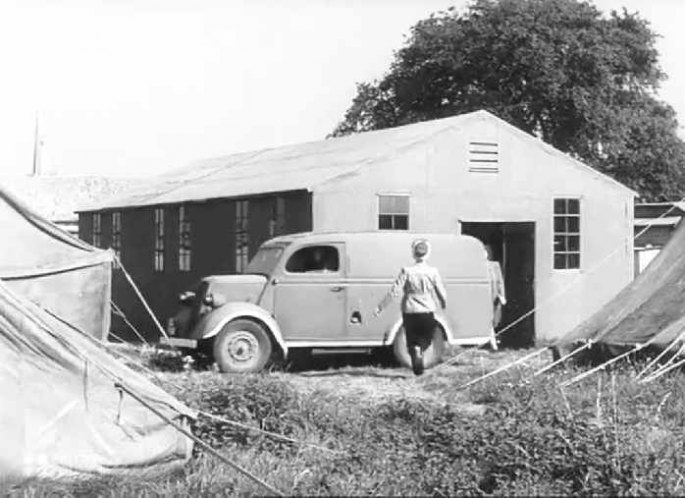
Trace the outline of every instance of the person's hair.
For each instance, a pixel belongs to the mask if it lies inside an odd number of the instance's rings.
[[[412,253],[415,259],[423,259],[427,257],[430,251],[430,245],[428,241],[424,239],[420,239],[412,242]]]

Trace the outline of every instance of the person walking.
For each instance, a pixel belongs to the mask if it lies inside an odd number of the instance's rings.
[[[415,375],[420,375],[424,372],[423,353],[430,346],[436,325],[434,314],[439,306],[444,310],[447,305],[445,288],[438,270],[426,263],[430,250],[430,243],[423,238],[412,242],[412,254],[415,261],[413,265],[402,268],[391,288],[375,309],[374,316],[379,316],[389,303],[395,298],[402,294],[401,308],[406,339],[407,348],[411,357],[412,369]]]
[[[492,321],[493,330],[499,326],[502,318],[502,309],[507,303],[505,292],[505,286],[502,271],[499,262],[494,259],[493,248],[490,244],[485,246],[487,257],[488,270],[491,292],[491,297],[493,304],[493,323]]]

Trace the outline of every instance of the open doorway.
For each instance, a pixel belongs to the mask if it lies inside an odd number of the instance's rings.
[[[494,259],[500,263],[504,277],[507,305],[503,307],[502,319],[496,331],[501,330],[514,322],[515,324],[498,338],[501,345],[505,347],[528,347],[533,345],[535,341],[534,315],[531,313],[522,320],[521,317],[535,308],[534,278],[535,258],[535,222],[461,222],[462,234],[473,236],[492,247]]]

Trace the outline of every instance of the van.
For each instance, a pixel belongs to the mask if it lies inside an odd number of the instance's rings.
[[[423,356],[427,368],[440,361],[446,345],[495,345],[492,324],[492,307],[485,249],[479,240],[465,235],[398,232],[369,232],[365,233],[301,233],[274,238],[263,244],[248,265],[244,274],[208,276],[192,290],[181,295],[181,310],[169,323],[169,344],[186,350],[203,352],[213,358],[223,372],[260,372],[276,355],[285,358],[294,350],[365,348],[390,348],[401,365],[410,365],[402,323],[399,298],[376,318],[372,312],[388,291],[402,267],[413,263],[411,244],[415,239],[426,238],[432,246],[428,262],[439,269],[447,291],[447,309],[436,312],[436,326],[430,346]]]

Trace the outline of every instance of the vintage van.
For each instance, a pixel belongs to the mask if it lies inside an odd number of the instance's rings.
[[[401,267],[413,263],[410,244],[419,237],[429,240],[432,247],[428,262],[440,270],[448,295],[447,309],[436,314],[437,327],[431,345],[424,357],[427,368],[440,361],[446,343],[456,345],[481,345],[493,340],[491,300],[485,249],[478,239],[462,235],[401,232],[370,232],[366,233],[301,233],[274,238],[264,243],[241,275],[218,275],[204,278],[195,289],[181,295],[182,309],[169,323],[169,345],[203,351],[214,359],[223,372],[252,372],[262,370],[273,357],[285,358],[294,349],[391,348],[400,363],[409,365],[398,299],[379,316],[374,318],[373,311],[390,288]]]

